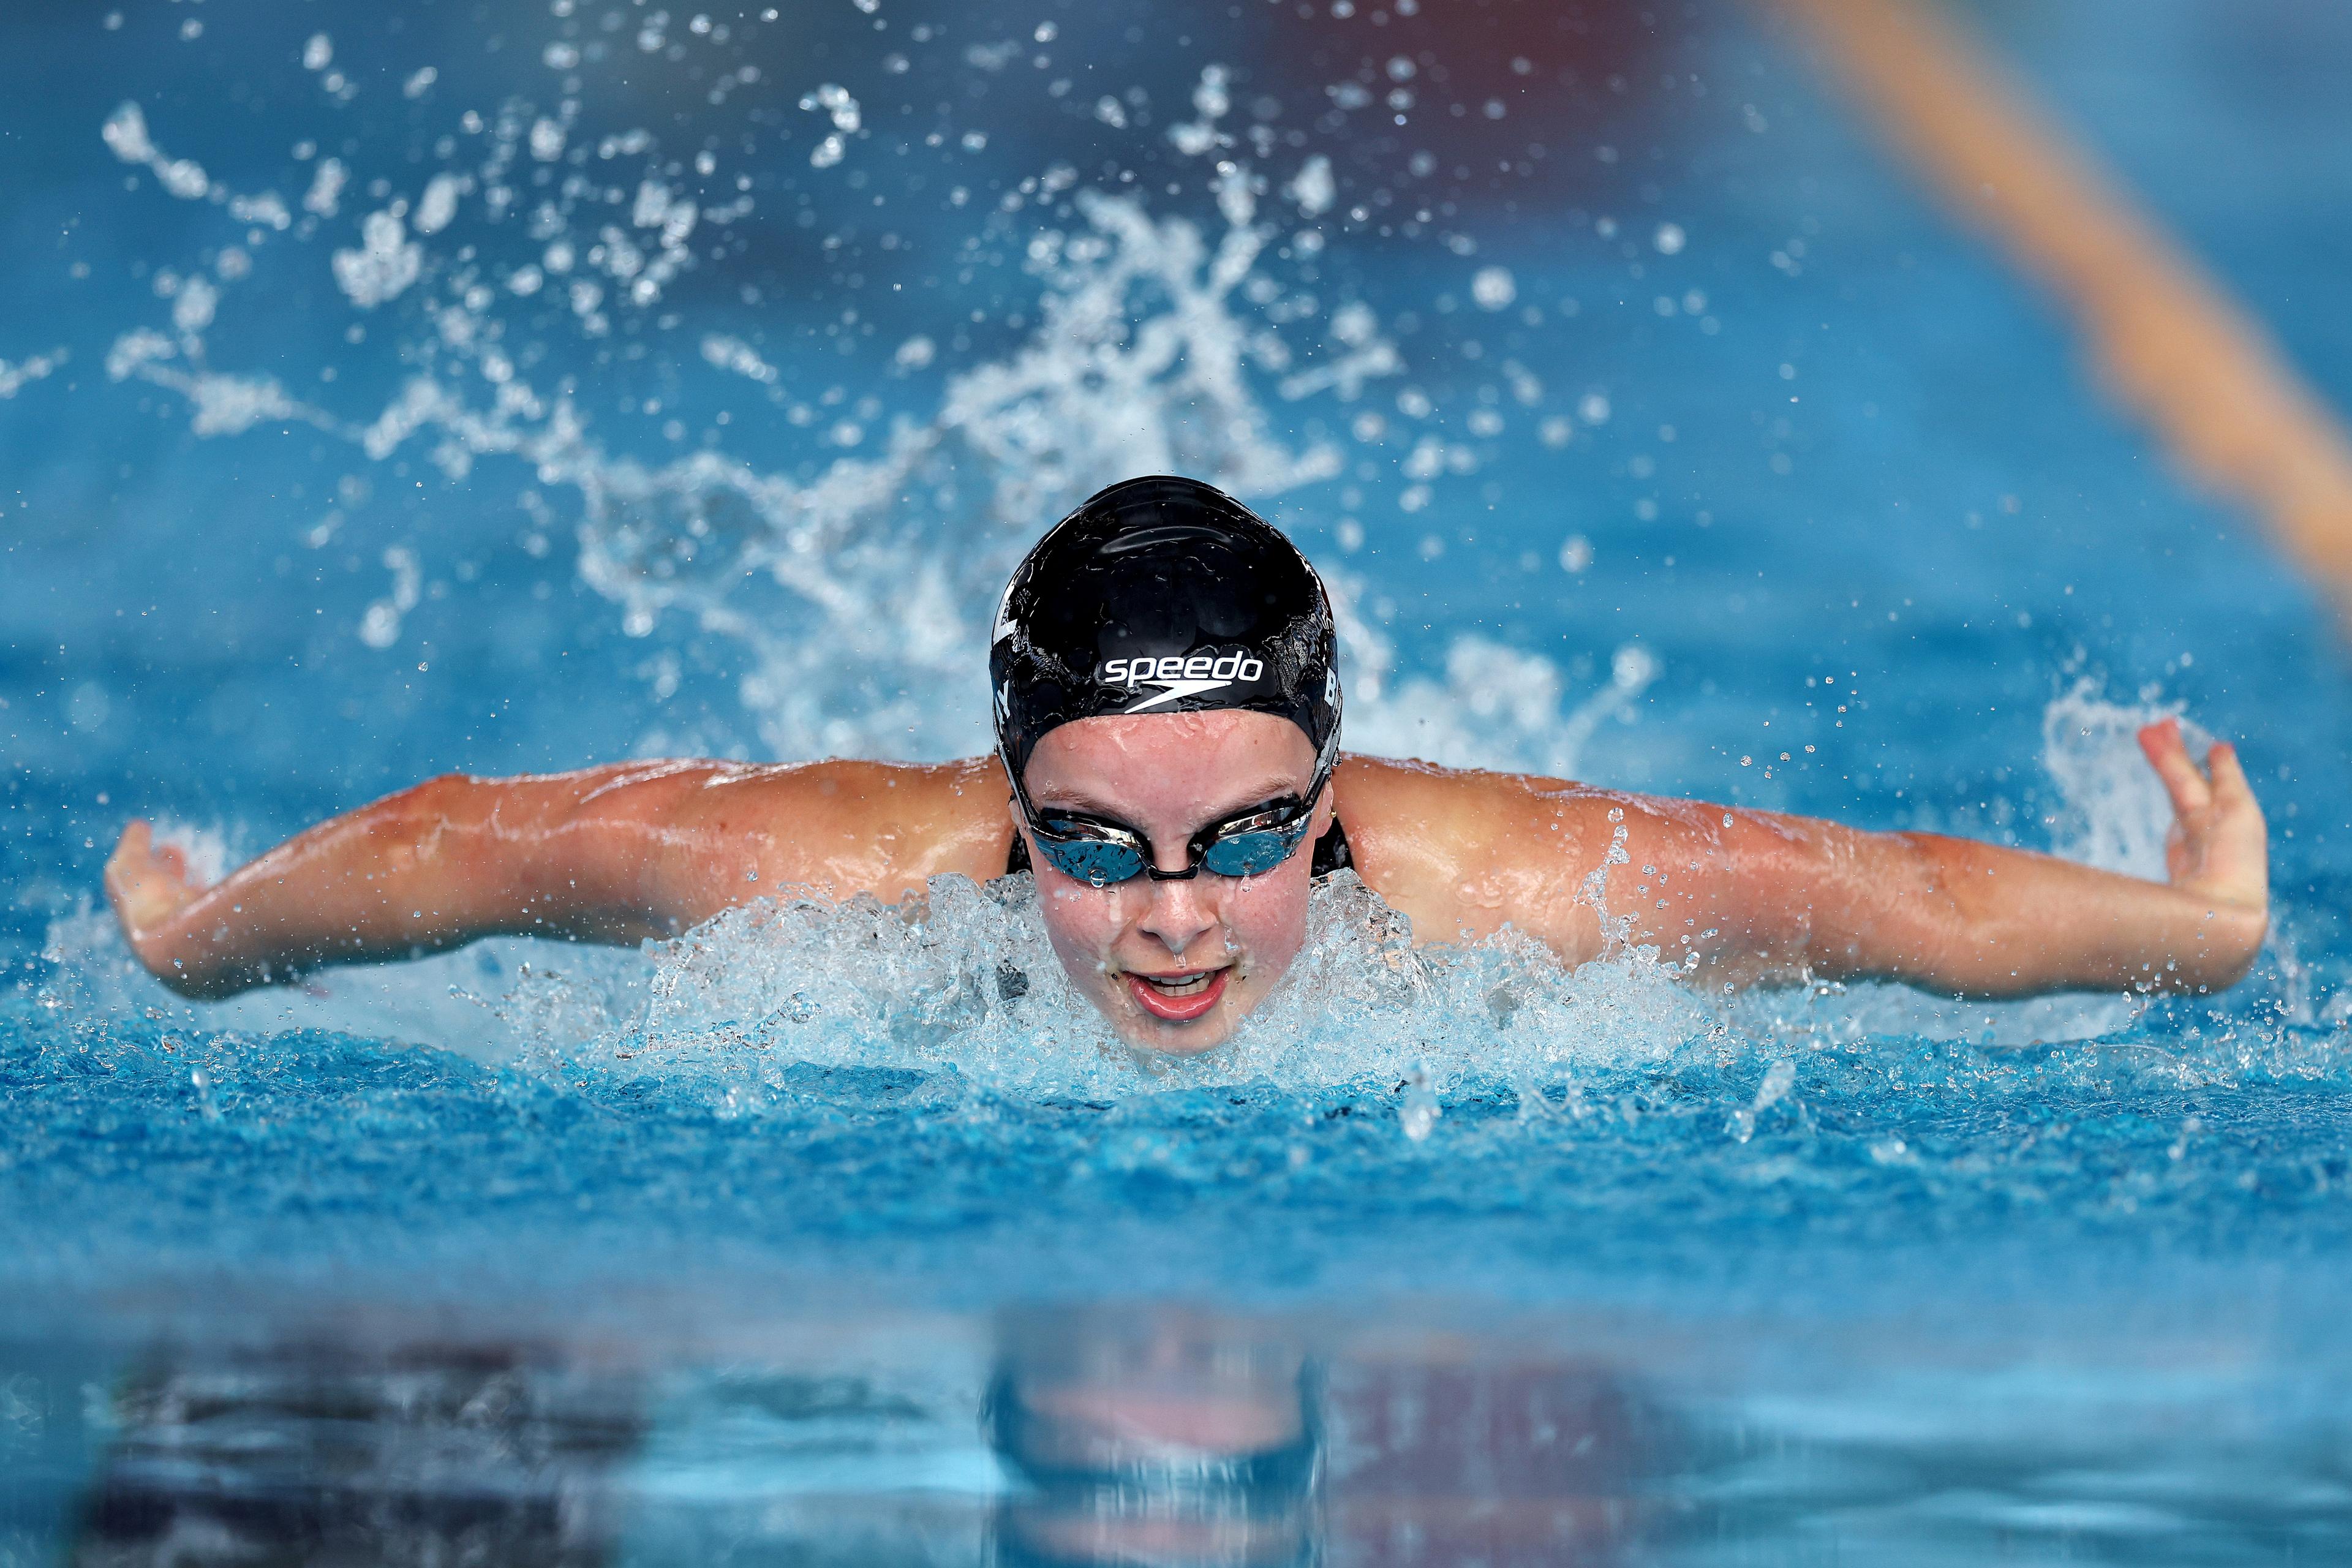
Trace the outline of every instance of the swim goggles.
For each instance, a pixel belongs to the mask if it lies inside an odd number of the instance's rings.
[[[1284,796],[1201,829],[1189,841],[1186,869],[1169,871],[1158,868],[1149,838],[1129,826],[1087,813],[1061,810],[1040,813],[1030,801],[1017,772],[1008,768],[1016,801],[1039,854],[1063,874],[1097,888],[1126,882],[1142,874],[1153,881],[1190,880],[1204,868],[1222,877],[1250,877],[1270,871],[1296,853],[1311,823],[1314,805],[1329,779],[1335,757],[1320,765],[1304,797]]]

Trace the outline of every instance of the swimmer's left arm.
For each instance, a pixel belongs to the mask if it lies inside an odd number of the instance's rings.
[[[2200,772],[2170,721],[2143,730],[2140,742],[2175,805],[2166,883],[1941,835],[1864,832],[1825,821],[1588,789],[1559,781],[1465,776],[1390,763],[1363,771],[1350,820],[1365,879],[1435,940],[1483,937],[1507,923],[1539,938],[1571,963],[1600,956],[1619,941],[1651,946],[1695,979],[1713,984],[1790,984],[1804,979],[1889,979],[1957,995],[1997,998],[2069,989],[2221,989],[2243,976],[2267,931],[2266,826],[2232,749],[2216,746]],[[1442,830],[1381,831],[1383,822],[1444,825]]]
[[[2169,880],[2160,883],[2017,850],[1935,834],[1877,834],[1764,813],[1716,813],[1716,823],[1650,816],[1628,838],[1630,865],[1658,868],[1648,891],[1624,900],[1638,939],[1729,982],[1891,979],[1953,995],[1992,998],[2067,990],[2221,990],[2244,976],[2267,931],[2267,828],[2232,748],[2214,746],[2202,771],[2189,758],[2173,721],[2143,730],[2140,743],[2170,795],[2176,815],[2168,847]]]

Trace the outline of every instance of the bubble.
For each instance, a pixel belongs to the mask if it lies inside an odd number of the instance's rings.
[[[423,265],[423,247],[407,237],[404,224],[396,213],[387,210],[370,214],[362,222],[362,246],[357,249],[339,250],[332,256],[332,271],[338,286],[354,304],[369,310],[396,298],[419,279]]]
[[[845,133],[855,133],[860,130],[862,123],[862,109],[857,100],[838,84],[825,83],[800,100],[800,107],[804,110],[822,110],[827,114],[836,131]]]
[[[68,355],[67,349],[61,348],[46,354],[36,355],[15,363],[0,358],[0,401],[15,397],[22,388],[30,384],[47,378],[68,361]]]
[[[1471,289],[1474,300],[1482,309],[1492,311],[1507,309],[1518,297],[1516,283],[1511,272],[1501,266],[1489,266],[1480,269],[1474,275]]]
[[[93,680],[78,685],[70,695],[67,706],[68,721],[74,729],[85,731],[96,731],[104,725],[111,711],[111,700],[104,686]]]
[[[320,162],[313,173],[312,180],[302,204],[306,211],[323,217],[337,216],[340,195],[346,182],[345,168],[338,159],[329,158]]]
[[[433,176],[419,200],[414,219],[415,231],[420,235],[432,235],[446,228],[455,216],[464,183],[457,176],[445,172]]]
[[[1308,160],[1285,189],[1304,217],[1314,218],[1329,210],[1336,200],[1337,187],[1328,158],[1318,153]]]
[[[705,334],[701,341],[700,351],[704,361],[720,369],[759,383],[772,384],[780,378],[780,371],[761,358],[751,345],[740,339],[724,334]]]

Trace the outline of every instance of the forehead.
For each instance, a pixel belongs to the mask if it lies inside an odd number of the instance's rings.
[[[1286,719],[1266,713],[1228,710],[1193,713],[1103,716],[1059,725],[1040,739],[1027,763],[1024,782],[1034,798],[1142,813],[1254,804],[1273,795],[1303,791],[1313,774],[1314,750],[1303,731]]]

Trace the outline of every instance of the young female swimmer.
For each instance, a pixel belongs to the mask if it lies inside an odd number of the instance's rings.
[[[1977,998],[2069,989],[2221,989],[2246,973],[2267,929],[2266,827],[2231,747],[2215,745],[2200,771],[2170,721],[2139,734],[2176,810],[2164,884],[1941,835],[1862,832],[1823,821],[1595,789],[1560,779],[1457,770],[1340,753],[1335,626],[1320,580],[1282,534],[1229,497],[1190,479],[1150,477],[1105,489],[1046,534],[1013,575],[991,650],[997,754],[931,767],[843,761],[780,767],[672,760],[509,779],[437,778],[307,831],[206,889],[192,884],[183,858],[133,822],[107,866],[107,889],[130,942],[149,969],[184,995],[218,997],[330,963],[393,960],[509,932],[627,943],[669,935],[780,887],[900,900],[939,875],[1034,874],[1050,942],[1076,985],[1130,1043],[1186,1055],[1219,1045],[1276,984],[1304,943],[1311,879],[1349,865],[1427,941],[1473,940],[1511,924],[1576,965],[1601,954],[1613,927],[1714,985],[1869,977]],[[1621,828],[1626,859],[1596,880]]]

